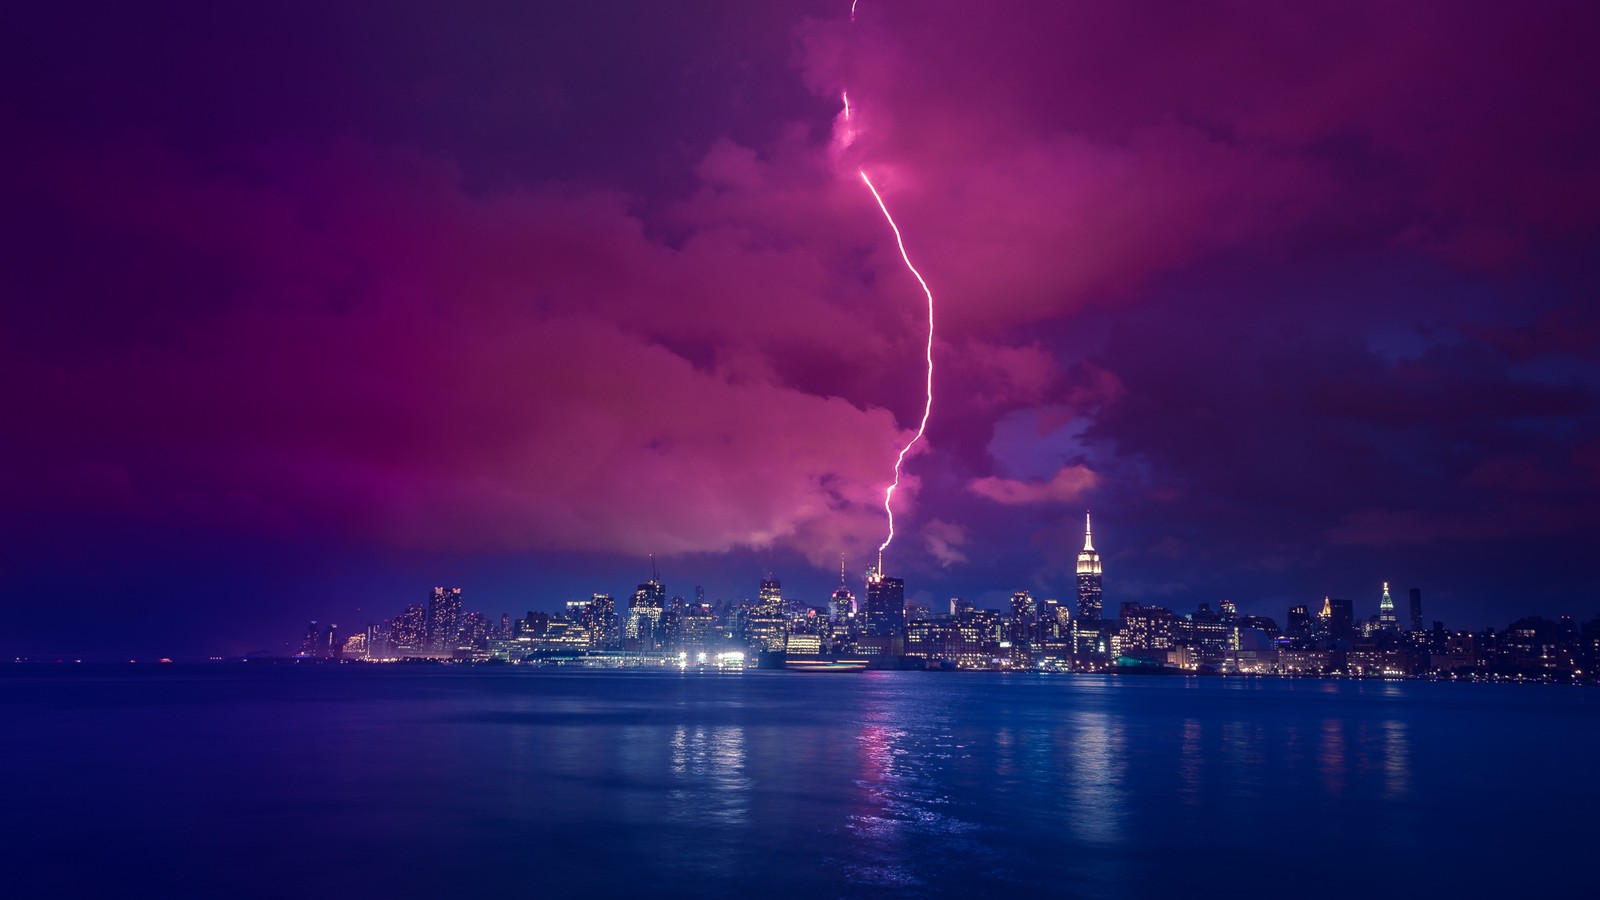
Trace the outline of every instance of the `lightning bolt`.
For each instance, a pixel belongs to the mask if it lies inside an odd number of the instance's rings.
[[[925,348],[926,377],[924,409],[916,432],[900,450],[895,461],[893,481],[886,487],[883,504],[887,518],[887,536],[879,547],[876,572],[881,577],[883,573],[883,554],[895,538],[894,515],[892,503],[894,493],[899,486],[905,460],[913,448],[923,439],[933,403],[933,353],[935,310],[934,296],[926,281],[909,257],[902,234],[886,203],[865,170],[861,169],[857,173],[871,194],[894,236],[904,265],[917,281],[926,298],[928,327]],[[851,124],[852,110],[847,90],[842,90],[843,118],[846,124],[842,144],[847,147],[854,141],[855,133]],[[851,0],[850,21],[855,22],[857,0]]]
[[[881,195],[864,170],[859,170],[860,178],[872,195],[892,231],[905,266],[915,278],[927,298],[928,326],[925,348],[926,374],[925,406],[916,434],[900,450],[895,463],[893,481],[885,490],[884,505],[888,520],[888,535],[878,549],[878,575],[883,573],[882,559],[884,550],[892,543],[895,535],[892,497],[899,485],[904,460],[914,446],[923,438],[933,402],[933,384],[934,296],[926,281],[912,262],[907,252],[901,232]]]

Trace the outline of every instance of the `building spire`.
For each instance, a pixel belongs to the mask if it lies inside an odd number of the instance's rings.
[[[649,554],[649,558],[651,567],[651,581],[654,582],[658,580],[657,575],[657,570],[654,553],[653,552]]]
[[[1092,540],[1092,532],[1090,522],[1090,511],[1086,509],[1085,518],[1085,538],[1084,551],[1093,551]]]
[[[841,573],[841,586],[846,585],[846,569],[845,554],[841,552],[841,565],[840,569]]]

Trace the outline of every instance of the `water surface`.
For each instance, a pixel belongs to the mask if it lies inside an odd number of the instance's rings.
[[[1582,888],[1596,837],[1600,694],[1590,687],[925,673],[691,675],[518,669],[243,666],[93,669],[62,667],[0,669],[0,784],[10,812],[0,862],[23,896],[142,894],[545,896],[646,891],[649,896],[909,897],[1027,895],[1113,897],[1267,891],[1293,896],[1482,895]]]

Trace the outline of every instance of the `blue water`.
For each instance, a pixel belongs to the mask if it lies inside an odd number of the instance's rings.
[[[1293,896],[1476,896],[1587,889],[1600,803],[1600,690],[1573,687],[924,673],[691,675],[470,668],[236,666],[132,668],[21,668],[0,671],[0,795],[6,812],[0,871],[5,896],[214,895],[505,896],[1051,897],[1210,896],[1233,890]]]

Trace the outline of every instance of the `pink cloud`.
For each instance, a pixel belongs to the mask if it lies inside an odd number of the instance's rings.
[[[1048,481],[1021,481],[991,476],[977,479],[968,484],[968,490],[1007,506],[1053,504],[1077,501],[1098,484],[1100,477],[1083,465],[1070,465],[1062,468]]]
[[[1509,7],[1463,17],[1452,3],[1312,3],[1280,8],[1214,7],[1154,15],[1136,5],[1062,3],[1028,9],[883,2],[853,25],[837,20],[810,22],[799,31],[806,82],[823,97],[849,86],[858,136],[840,167],[868,166],[915,227],[913,242],[948,297],[951,328],[983,330],[1072,312],[1086,304],[1121,303],[1154,275],[1232,247],[1274,245],[1302,234],[1336,236],[1354,228],[1383,230],[1470,271],[1504,271],[1542,238],[1600,225],[1600,166],[1596,166],[1587,88],[1600,74],[1570,15],[1531,16]]]
[[[967,541],[967,530],[959,524],[933,518],[923,527],[922,533],[927,551],[942,566],[947,568],[953,565],[968,562],[968,557],[960,549]]]
[[[113,487],[132,515],[270,533],[326,531],[417,549],[527,549],[678,553],[793,545],[824,566],[882,540],[881,493],[905,431],[886,410],[879,366],[903,367],[892,343],[830,295],[832,244],[818,250],[743,239],[733,228],[698,227],[677,247],[654,241],[618,195],[543,188],[481,197],[464,192],[452,168],[426,158],[346,141],[329,152],[264,161],[252,179],[201,175],[158,148],[74,161],[57,176],[61,199],[79,219],[148,248],[142,272],[163,303],[145,308],[128,295],[130,330],[110,346],[21,349],[7,359],[8,379],[34,388],[16,405],[38,435],[30,460],[91,499]],[[719,185],[749,188],[749,156],[724,146]],[[859,373],[828,393],[807,387],[840,367]],[[49,503],[45,488],[17,483],[7,493]],[[184,298],[209,280],[225,288]],[[105,291],[129,291],[126,282],[105,282]]]

